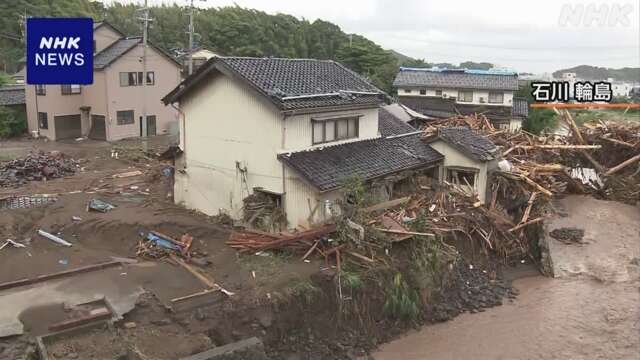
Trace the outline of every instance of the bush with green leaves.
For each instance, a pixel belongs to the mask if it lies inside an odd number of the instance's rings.
[[[386,293],[386,300],[384,306],[384,311],[391,317],[396,319],[408,321],[411,320],[417,320],[420,314],[420,304],[418,294],[411,286],[409,286],[400,273],[396,273],[391,284]]]
[[[26,129],[26,116],[25,112],[20,110],[14,109],[7,107],[0,106],[0,138],[7,138],[11,137],[18,136],[24,133]]]

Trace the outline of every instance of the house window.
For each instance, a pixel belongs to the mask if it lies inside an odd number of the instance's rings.
[[[447,168],[447,181],[452,184],[462,186],[467,186],[475,189],[477,171],[467,169]]]
[[[149,85],[154,85],[155,83],[155,76],[154,72],[147,72],[146,80],[146,84]]]
[[[411,89],[404,89],[404,93],[411,93]]]
[[[142,86],[143,76],[143,72],[119,72],[120,87],[137,86]],[[147,85],[155,85],[155,72],[147,72]]]
[[[81,92],[81,86],[79,85],[74,85],[61,85],[61,94],[64,95],[69,95],[80,94]]]
[[[46,95],[46,89],[45,85],[35,85],[36,96],[37,95],[42,95],[42,96]]]
[[[134,122],[134,111],[132,110],[129,110],[125,111],[117,111],[117,125],[124,125],[133,124]]]
[[[41,129],[48,129],[48,120],[47,113],[45,112],[38,112],[38,127]]]
[[[350,117],[348,118],[344,118],[324,121],[312,120],[312,143],[317,144],[329,142],[337,140],[341,140],[353,138],[358,138],[358,129],[359,119],[356,117]]]
[[[420,94],[421,95],[426,95],[426,89],[421,89],[419,90]]]
[[[472,102],[473,100],[473,92],[471,91],[459,91],[458,96],[458,101],[461,102]]]
[[[500,92],[490,92],[489,95],[489,103],[497,103],[502,104],[504,101],[504,94]]]
[[[443,91],[441,90],[435,90],[435,95],[438,96],[442,96]]]

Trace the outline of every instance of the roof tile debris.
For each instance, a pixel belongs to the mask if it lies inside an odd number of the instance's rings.
[[[461,70],[455,71],[434,71],[427,69],[423,69],[401,68],[394,81],[393,86],[398,87],[430,87],[491,90],[518,90],[518,83],[516,74],[507,73],[503,74],[493,73],[479,73]]]
[[[25,95],[25,89],[24,85],[8,85],[0,87],[0,106],[20,105],[26,104]]]
[[[440,139],[451,145],[476,160],[485,161],[496,159],[497,148],[495,144],[488,139],[487,137],[480,134],[475,131],[465,127],[451,127],[447,128],[440,128],[436,134],[426,139],[427,143],[431,143]]]
[[[176,101],[190,89],[193,85],[206,78],[206,74],[216,69],[221,71],[228,70],[270,99],[282,110],[292,110],[325,107],[336,107],[349,105],[373,106],[382,103],[384,95],[381,91],[357,74],[338,63],[330,60],[267,58],[233,57],[219,57],[210,60],[163,99],[167,103]]]

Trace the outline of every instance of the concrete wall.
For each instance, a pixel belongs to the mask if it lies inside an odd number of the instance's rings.
[[[481,162],[473,159],[463,153],[442,140],[437,140],[430,144],[434,149],[444,155],[444,161],[440,171],[440,181],[446,180],[446,170],[449,168],[460,168],[473,169],[477,172],[475,186],[472,190],[477,194],[480,201],[485,202],[487,189],[488,173],[489,168],[493,166],[486,162]]]
[[[255,186],[274,193],[283,193],[283,164],[278,160],[276,155],[282,147],[283,122],[280,114],[274,106],[255,94],[253,90],[226,76],[214,74],[188,96],[180,106],[185,115],[182,143],[186,159],[186,173],[182,174],[179,168],[175,180],[175,201],[191,208],[213,215],[223,211],[236,218],[241,215],[242,199],[253,192]],[[246,168],[246,175],[240,170]]]
[[[513,101],[514,91],[494,91],[503,93],[503,103],[499,104],[493,103],[489,103],[489,90],[469,90],[467,91],[473,91],[473,102],[460,102],[466,104],[494,106],[511,106]],[[423,88],[414,87],[410,88],[398,88],[398,96],[436,96],[436,90],[442,90],[442,94],[450,98],[454,97],[457,98],[460,89],[451,88],[449,89]],[[420,89],[426,90],[426,94],[420,94]],[[485,100],[481,103],[481,98]],[[409,90],[411,92],[406,92],[405,90]]]
[[[324,113],[316,114],[307,114],[290,116],[285,118],[285,137],[284,150],[291,151],[313,148],[312,141],[312,119],[318,117],[327,118],[345,116],[355,116],[359,117],[358,138],[332,142],[329,144],[336,144],[375,138],[379,136],[378,131],[378,107],[374,108]],[[327,146],[327,143],[315,145],[315,147]]]

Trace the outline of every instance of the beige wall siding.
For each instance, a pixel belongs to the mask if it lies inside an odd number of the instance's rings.
[[[440,171],[440,180],[446,180],[446,168],[451,167],[459,167],[475,169],[478,171],[478,175],[476,185],[474,190],[478,195],[480,201],[485,202],[486,197],[487,179],[488,167],[487,162],[481,162],[473,159],[454,148],[444,141],[438,140],[430,144],[434,149],[444,155],[444,160],[443,167]]]
[[[158,135],[168,132],[172,122],[177,122],[177,112],[171,107],[160,103],[162,98],[180,83],[180,68],[154,49],[149,47],[147,53],[147,71],[153,71],[155,75],[155,85],[146,86],[146,93],[141,86],[120,87],[120,72],[142,72],[142,64],[139,60],[143,53],[142,46],[137,46],[104,70],[105,74],[106,87],[108,94],[107,139],[112,141],[130,137],[140,136],[140,118],[143,112],[143,103],[146,103],[146,109],[147,115],[156,115],[156,126]],[[134,124],[117,125],[117,111],[125,111],[134,110]]]
[[[356,139],[350,139],[317,145],[318,147],[341,143],[373,138],[378,137],[378,107],[374,108],[314,114],[306,114],[290,116],[285,118],[285,140],[284,149],[288,151],[293,151],[305,149],[312,147],[312,118],[320,116],[323,118],[338,117],[348,115],[359,116],[359,127],[358,131],[359,137]]]
[[[94,38],[96,45],[96,53],[101,51],[113,43],[121,37],[120,35],[108,26],[103,25],[94,31]]]
[[[54,121],[54,116],[81,114],[80,108],[83,103],[83,94],[86,88],[82,86],[81,94],[67,95],[62,95],[60,85],[45,85],[46,95],[35,95],[35,85],[25,85],[25,93],[27,105],[27,112],[29,131],[38,130],[37,112],[46,112],[48,115],[48,129],[39,129],[40,136],[44,136],[56,141]]]
[[[299,226],[308,227],[314,224],[321,223],[330,219],[332,215],[332,211],[339,211],[337,201],[342,195],[339,190],[330,191],[325,193],[319,193],[315,187],[311,185],[303,179],[293,170],[287,167],[285,174],[286,178],[285,189],[285,209],[290,227],[294,228]],[[332,208],[328,210],[326,202],[327,200]],[[310,216],[313,212],[313,217]]]
[[[226,76],[212,75],[203,85],[193,93],[180,105],[185,117],[185,122],[183,146],[185,150],[186,164],[186,174],[176,173],[175,196],[176,202],[182,203],[189,208],[194,208],[209,214],[218,214],[221,210],[236,218],[241,215],[242,199],[252,192],[254,187],[260,187],[275,193],[283,193],[283,166],[276,156],[282,145],[282,117],[275,107],[256,95],[253,91]],[[247,170],[245,177],[238,168]]]

